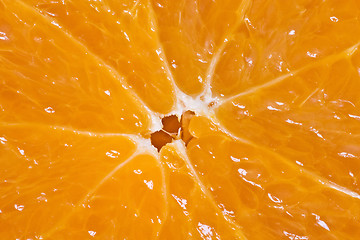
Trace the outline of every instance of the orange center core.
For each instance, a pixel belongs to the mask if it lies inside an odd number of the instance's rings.
[[[172,115],[164,117],[162,121],[163,128],[160,130],[151,134],[151,144],[155,147],[160,151],[163,146],[170,143],[174,140],[183,140],[186,146],[192,138],[192,136],[189,131],[189,124],[191,119],[195,114],[191,111],[187,111],[182,114],[180,121],[176,115]]]

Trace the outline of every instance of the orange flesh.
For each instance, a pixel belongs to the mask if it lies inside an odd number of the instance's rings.
[[[337,0],[225,0],[221,1],[205,0],[104,0],[100,1],[0,0],[0,239],[220,239],[261,240],[360,239],[360,41],[360,2],[356,0],[341,1]]]

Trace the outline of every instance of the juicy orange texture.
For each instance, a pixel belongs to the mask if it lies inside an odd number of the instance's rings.
[[[356,0],[221,0],[4,0],[0,0],[0,239],[237,239],[244,240],[283,239],[298,240],[360,239],[360,16],[360,2]],[[162,129],[170,134],[159,152],[151,144],[153,133]],[[160,120],[170,115],[173,123],[182,127],[179,131],[166,124]],[[179,118],[186,112],[180,125],[175,116]]]

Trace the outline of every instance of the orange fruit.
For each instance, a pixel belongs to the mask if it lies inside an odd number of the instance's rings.
[[[157,0],[90,0],[0,0],[0,239],[289,239],[293,240],[326,239],[360,239],[360,233],[360,69],[360,4],[358,0],[295,0],[289,1],[271,0],[191,0],[187,1]]]

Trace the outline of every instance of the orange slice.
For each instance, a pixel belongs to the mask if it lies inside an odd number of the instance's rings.
[[[267,0],[218,1],[202,0],[120,0],[89,1],[85,0],[1,0],[0,8],[0,239],[234,239],[243,240],[282,239],[299,240],[322,239],[360,239],[360,109],[360,51],[360,5],[358,1],[316,0],[271,1]]]

